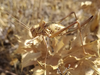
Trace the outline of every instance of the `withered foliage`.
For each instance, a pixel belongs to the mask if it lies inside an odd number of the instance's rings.
[[[0,25],[0,57],[0,61],[2,58],[6,58],[9,64],[10,65],[5,68],[4,69],[1,65],[1,61],[0,62],[0,71],[4,71],[0,74],[4,75],[2,74],[7,71],[5,70],[10,70],[9,66],[14,66],[16,72],[12,74],[13,70],[7,72],[13,75],[21,74],[42,75],[99,75],[100,73],[100,49],[99,44],[100,46],[100,39],[99,41],[100,35],[100,9],[99,0],[91,1],[82,0],[78,1],[74,0],[32,0],[29,1],[25,0],[13,0],[3,1],[1,0],[0,3]],[[78,19],[77,19],[80,25],[80,29],[76,24],[54,37],[49,37],[46,33],[42,32],[42,28],[35,30],[37,31],[33,31],[33,33],[37,32],[41,32],[40,34],[35,37],[30,37],[28,32],[30,32],[29,28],[32,28],[32,26],[36,28],[36,26],[42,25],[42,21],[43,19],[47,26],[42,27],[47,29],[48,34],[50,35],[70,25],[77,20],[72,15],[68,16],[64,21],[59,24],[58,21],[59,21],[72,11],[75,11],[76,15]],[[34,67],[35,68],[28,69],[27,67],[33,65]],[[89,17],[91,20],[88,21]],[[19,64],[19,68],[17,69],[17,68]],[[91,16],[91,15],[93,15],[92,19]],[[19,56],[20,54],[21,58]],[[21,25],[24,24],[26,25]],[[25,27],[20,27],[23,26]],[[15,51],[13,50],[16,49]]]

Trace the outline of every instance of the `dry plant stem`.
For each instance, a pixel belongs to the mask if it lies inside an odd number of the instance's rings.
[[[62,22],[64,20],[69,16],[72,14],[74,14],[77,21],[77,17],[75,13],[76,12],[72,12],[70,13],[65,17],[61,19],[58,23],[58,24]]]
[[[45,46],[46,44],[47,49],[45,59],[45,74],[43,75],[46,75],[46,64],[47,60],[46,62],[48,52],[48,48],[47,43],[44,36],[43,38],[42,36]]]

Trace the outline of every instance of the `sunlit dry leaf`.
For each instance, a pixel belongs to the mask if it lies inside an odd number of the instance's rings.
[[[17,51],[15,52],[18,54],[22,54],[22,68],[26,67],[30,65],[34,65],[35,66],[33,70],[33,75],[95,75],[93,74],[97,75],[98,72],[97,72],[100,67],[100,50],[99,46],[100,40],[99,42],[94,38],[93,38],[91,34],[93,34],[96,36],[100,37],[99,35],[100,33],[100,29],[98,30],[99,25],[100,15],[98,15],[99,11],[98,10],[100,6],[100,1],[98,0],[92,1],[94,0],[89,1],[77,0],[66,0],[58,0],[52,1],[54,0],[30,0],[32,1],[24,0],[0,0],[0,1],[2,4],[0,6],[0,24],[5,27],[9,25],[10,26],[16,25],[15,33],[24,37],[21,38],[21,43],[19,43],[19,47]],[[64,35],[62,34],[71,29],[67,29],[57,36],[51,38],[47,35],[45,33],[45,31],[41,31],[47,29],[49,35],[50,35],[63,28],[65,28],[65,26],[70,25],[74,20],[73,15],[68,16],[68,18],[62,22],[62,26],[61,24],[51,24],[53,23],[52,22],[58,23],[54,21],[56,21],[67,15],[70,11],[75,11],[77,16],[77,20],[81,22],[80,20],[83,20],[92,15],[94,16],[94,19],[90,21],[91,22],[86,25],[82,24],[84,25],[80,28],[82,33],[72,32],[67,35],[68,34]],[[32,36],[30,40],[24,44],[24,41],[28,39],[26,38],[30,38],[27,34],[27,32],[31,29],[28,29],[26,33],[26,31],[24,27],[25,25],[26,29],[28,28],[26,27],[30,28],[30,26],[34,27],[36,30],[31,31],[35,34],[31,34],[31,35]],[[19,22],[15,20],[16,19],[10,16],[13,15],[17,18],[17,19],[23,23],[25,23],[26,24],[22,27],[19,26]],[[48,25],[44,27],[45,22],[42,20],[41,20],[42,16],[44,20],[48,22],[49,21],[51,22],[49,25],[49,23],[45,24]],[[11,64],[17,63],[19,59],[17,60],[15,60],[10,63]],[[84,50],[88,53],[87,54],[83,53],[83,49]],[[37,38],[33,37],[33,35],[38,36]],[[72,27],[74,30],[75,25],[73,25]],[[34,25],[38,22],[40,24],[36,25]],[[41,28],[36,28],[40,25]],[[11,14],[6,14],[6,12],[8,12]],[[46,37],[50,40],[48,41],[46,38],[45,40]],[[58,67],[60,71],[58,73]],[[26,69],[25,71],[24,70],[25,74],[26,75]],[[10,53],[12,49],[11,47],[10,51]],[[2,26],[0,29],[3,29]],[[17,72],[18,72],[19,75],[19,69]],[[80,4],[82,5],[80,8]],[[95,32],[98,34],[94,34]],[[1,35],[1,37],[5,37],[3,36]],[[2,43],[1,41],[0,46]],[[77,28],[76,32],[78,30]],[[9,39],[8,36],[7,39]],[[0,63],[2,61],[1,59]],[[5,44],[5,39],[4,42]],[[5,46],[7,45],[2,45]],[[8,49],[8,44],[7,47]],[[51,50],[51,55],[50,53]],[[83,46],[82,44],[83,42]]]
[[[13,59],[10,63],[10,65],[14,66],[16,69],[16,67],[19,62],[17,58]]]
[[[78,66],[78,62],[80,59],[69,55],[69,57],[68,55],[65,59],[64,57],[64,65],[67,69],[68,68],[70,64],[70,68],[76,68]]]
[[[15,52],[19,54],[24,53],[25,53],[25,50],[23,48],[23,43],[19,43],[19,47],[18,48]]]
[[[99,57],[95,59],[94,62],[97,66],[98,68],[99,73],[100,71],[100,57]],[[92,57],[92,59],[93,59],[93,58]]]
[[[81,40],[81,38],[80,33],[78,33],[74,40],[71,42],[71,46],[72,48],[82,46],[82,43],[85,41]],[[82,42],[81,43],[81,41],[82,41]]]
[[[30,51],[30,52],[25,53],[27,54],[22,54],[22,68],[26,67],[27,66],[32,65],[36,62],[37,58],[39,58],[41,56],[41,52],[35,53],[34,53]]]
[[[63,36],[62,37],[63,43],[66,45],[68,45],[70,41],[74,38],[74,35],[70,35],[66,36],[67,35]]]
[[[84,1],[86,2],[82,2],[81,5],[82,6],[87,6],[92,4],[92,2],[90,1]]]
[[[39,69],[39,68],[35,71],[34,71],[33,75],[43,75],[44,74],[44,70],[43,69]]]
[[[92,55],[95,54],[98,56],[99,56],[99,43],[97,39],[96,41],[95,41],[91,43],[89,43],[84,46],[87,53],[92,54]]]
[[[66,57],[70,55],[75,57],[80,58],[84,57],[83,47],[76,47],[72,48],[73,49],[66,51],[67,50],[63,50],[61,53],[62,57]]]
[[[61,40],[57,42],[56,46],[54,48],[56,54],[63,46],[64,48],[64,44],[62,38]]]
[[[97,8],[94,2],[92,1],[85,1],[81,3],[81,7],[82,7],[84,11],[85,9],[85,12],[91,13],[93,15],[97,12]]]
[[[17,48],[16,53],[21,54],[21,53],[25,53],[25,50],[22,48],[25,48],[24,41],[26,40],[21,37],[17,35],[14,36],[18,39],[19,45],[18,50]]]
[[[61,56],[62,54],[62,58],[63,57],[70,55],[81,58],[84,57],[83,48],[84,48],[86,52],[93,55],[94,54],[96,54],[98,57],[99,53],[99,50],[98,41],[94,41],[96,42],[89,43],[83,46],[84,47],[80,46],[73,46],[71,50],[65,51],[67,50],[62,50],[61,54],[62,52]],[[78,40],[78,39],[77,38],[77,40]],[[75,42],[76,42],[76,41],[75,40]],[[74,44],[75,44],[75,43],[74,42]]]
[[[90,31],[93,32],[97,32],[99,26],[100,16],[99,12],[98,11],[95,15],[93,20],[91,21],[90,26]]]
[[[97,72],[98,75],[98,70],[96,65],[91,61],[87,59],[83,59],[85,60],[80,60],[78,64],[78,67],[74,68],[76,69],[67,70],[71,73],[69,74],[76,75],[93,75],[94,71]]]
[[[58,65],[58,61],[59,61],[61,57],[60,58],[59,54],[54,54],[56,55],[51,56],[50,55],[46,61],[48,65],[57,66]]]
[[[46,75],[59,75],[59,73],[57,73],[57,69],[54,70],[51,66],[47,66],[46,69]]]

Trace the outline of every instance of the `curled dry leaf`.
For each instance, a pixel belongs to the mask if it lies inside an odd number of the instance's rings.
[[[64,61],[64,65],[67,69],[68,68],[70,64],[70,68],[76,68],[78,66],[78,62],[80,59],[76,57],[74,57],[70,55],[68,56],[65,58],[64,59],[63,63]]]
[[[93,62],[87,59],[82,59],[84,60],[80,60],[78,63],[78,67],[74,68],[75,69],[67,70],[71,73],[69,74],[76,75],[93,75],[94,71],[98,72],[96,73],[99,74],[97,67]]]
[[[43,69],[39,69],[39,68],[35,71],[34,71],[33,75],[43,75],[44,74],[44,70]]]

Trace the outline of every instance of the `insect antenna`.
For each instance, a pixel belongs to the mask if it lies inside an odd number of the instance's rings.
[[[28,30],[29,30],[31,29],[22,22],[16,18],[17,17],[11,14],[12,17],[17,21],[18,21],[21,26]],[[10,13],[6,12],[6,14],[10,15]]]
[[[15,17],[13,17],[17,20],[15,21],[18,21],[21,26],[28,30],[29,30],[31,29],[22,22]]]

